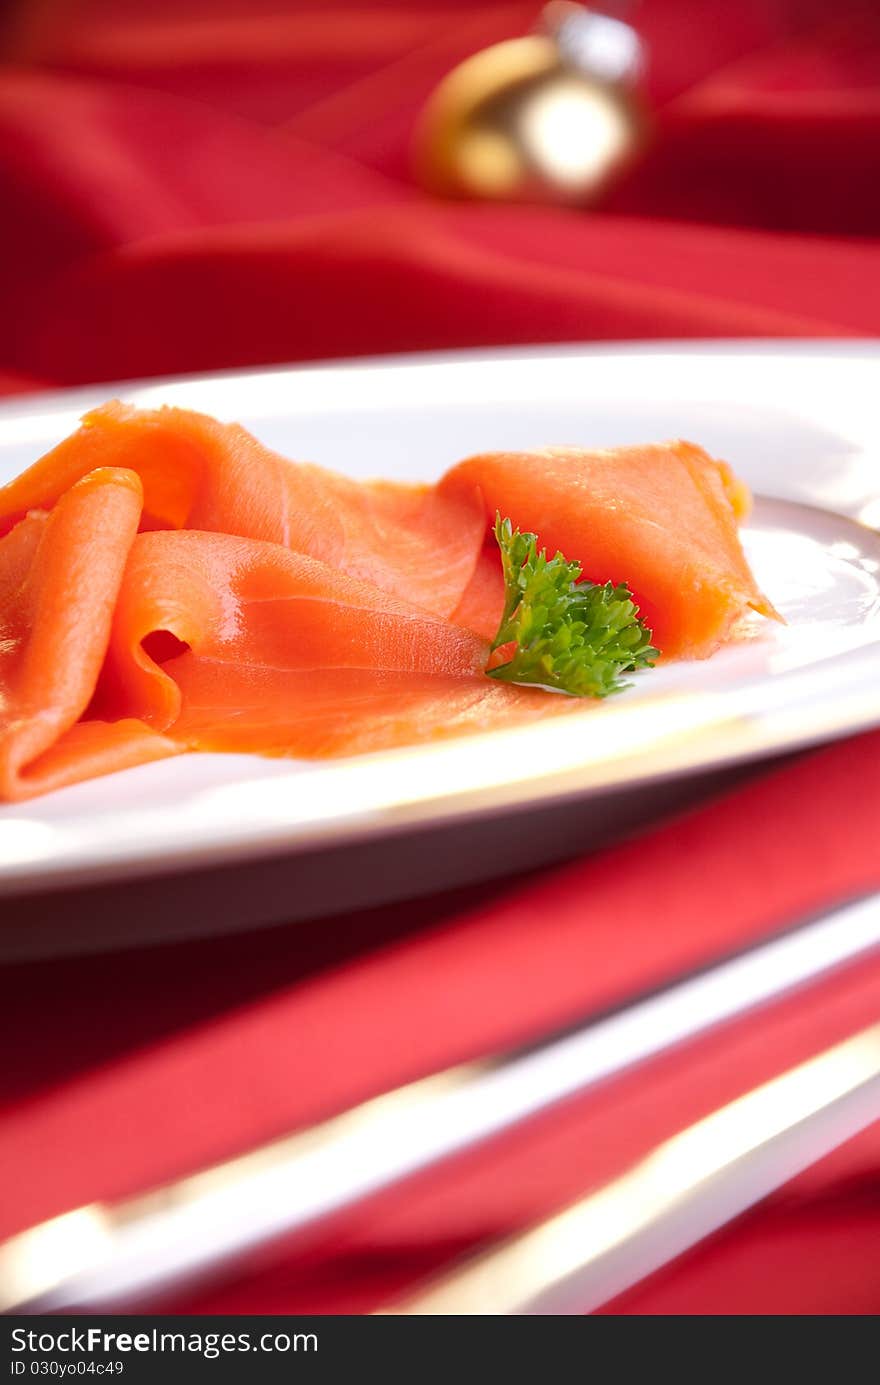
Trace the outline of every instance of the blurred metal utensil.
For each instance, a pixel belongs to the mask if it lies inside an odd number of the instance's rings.
[[[880,1023],[869,1028],[726,1105],[664,1143],[626,1173],[553,1218],[464,1264],[391,1312],[406,1315],[576,1315],[594,1310],[701,1240],[880,1117]]]
[[[381,1096],[311,1129],[290,1136],[155,1191],[114,1204],[95,1202],[34,1227],[0,1245],[0,1310],[48,1312],[134,1302],[271,1239],[309,1230],[328,1216],[440,1160],[503,1131],[552,1105],[749,1009],[819,977],[880,944],[880,895],[872,895],[767,941],[598,1020],[587,1016],[579,1026],[493,1060],[462,1065]]]

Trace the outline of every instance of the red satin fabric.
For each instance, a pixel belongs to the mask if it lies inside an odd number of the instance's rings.
[[[362,353],[499,343],[638,337],[862,335],[880,330],[880,18],[874,5],[827,0],[746,0],[733,7],[653,0],[636,15],[652,51],[650,86],[660,129],[653,154],[600,212],[433,203],[409,182],[407,144],[414,116],[433,83],[463,55],[529,27],[535,3],[248,3],[238,0],[43,0],[7,12],[0,77],[0,303],[4,324],[0,385],[6,392],[100,379]],[[0,1235],[93,1198],[122,1195],[185,1172],[403,1081],[630,995],[847,894],[879,886],[880,740],[874,735],[811,755],[633,843],[525,881],[260,935],[103,958],[22,966],[6,976],[0,1116],[3,1186],[17,1191],[0,1211]],[[478,1241],[529,1223],[612,1174],[685,1122],[880,1015],[880,961],[852,966],[814,991],[669,1057],[381,1200],[331,1243],[243,1267],[230,1283],[172,1300],[171,1309],[202,1311],[368,1311]],[[615,1313],[870,1313],[880,1311],[880,1128],[875,1127],[802,1176],[740,1222],[604,1310]]]
[[[63,383],[286,360],[477,344],[629,337],[843,335],[877,330],[875,235],[880,227],[880,18],[870,0],[755,0],[734,6],[695,6],[687,0],[655,0],[637,17],[652,55],[649,86],[658,116],[657,146],[611,203],[594,215],[559,209],[519,209],[432,203],[409,180],[409,141],[414,117],[433,84],[457,61],[484,45],[526,31],[535,17],[535,2],[497,3],[273,4],[44,0],[11,10],[0,89],[0,198],[15,214],[4,217],[0,282],[6,368],[40,380]]]

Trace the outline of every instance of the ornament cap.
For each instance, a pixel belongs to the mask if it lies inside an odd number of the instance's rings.
[[[645,46],[636,30],[622,19],[588,8],[571,0],[553,0],[542,10],[541,27],[554,40],[564,64],[596,79],[612,84],[635,84],[643,74],[646,64]]]

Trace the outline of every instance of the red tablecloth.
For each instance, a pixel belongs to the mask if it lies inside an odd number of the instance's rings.
[[[406,138],[430,84],[467,52],[528,27],[534,3],[281,4],[185,0],[46,1],[6,12],[0,92],[2,387],[6,389],[333,355],[471,344],[653,336],[874,334],[880,327],[880,18],[874,5],[838,0],[747,0],[733,7],[653,0],[637,14],[653,56],[650,84],[661,127],[653,157],[602,213],[438,204],[408,182]],[[0,1235],[85,1201],[137,1191],[410,1078],[618,999],[845,895],[880,885],[880,735],[817,752],[632,843],[529,880],[265,934],[107,957],[21,966],[4,974]],[[234,1281],[171,1305],[195,1311],[365,1311],[480,1239],[523,1225],[569,1200],[699,1114],[880,1015],[880,960],[853,966],[809,993],[662,1060],[369,1207],[332,1244],[249,1268]],[[738,1223],[608,1308],[619,1313],[880,1312],[880,1129],[875,1126]]]

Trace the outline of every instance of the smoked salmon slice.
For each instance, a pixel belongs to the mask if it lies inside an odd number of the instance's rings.
[[[262,542],[199,532],[142,533],[133,545],[95,704],[103,717],[134,715],[188,747],[288,755],[327,755],[381,748],[409,740],[446,736],[469,728],[542,715],[546,698],[492,685],[484,676],[486,643],[471,631],[423,611],[313,559]],[[160,630],[174,638],[160,664],[150,651],[149,637]]]
[[[594,452],[563,446],[536,452],[503,452],[474,457],[455,466],[440,482],[440,493],[482,502],[487,523],[500,511],[517,527],[536,532],[550,553],[557,550],[579,563],[592,582],[627,582],[659,649],[668,657],[704,658],[716,650],[748,608],[772,619],[777,613],[758,588],[742,549],[737,526],[748,510],[749,492],[727,467],[690,442],[675,442]],[[485,548],[470,583],[456,613],[489,638],[497,627],[502,591],[494,552]]]
[[[141,511],[141,486],[136,474],[126,471],[98,469],[76,483],[62,496],[52,513],[32,512],[0,544],[0,799],[17,800],[70,782],[174,753],[177,747],[141,723],[122,718],[110,725],[80,721],[93,697],[107,651],[115,608]]]
[[[773,616],[746,563],[736,530],[748,496],[727,467],[687,442],[591,453],[572,448],[478,456],[456,465],[436,486],[363,482],[278,456],[240,428],[179,409],[136,410],[115,401],[87,415],[81,427],[0,492],[0,801],[21,799],[94,776],[196,748],[306,757],[356,753],[561,715],[584,705],[576,699],[492,681],[484,673],[505,600],[500,557],[491,529],[498,511],[580,566],[592,582],[628,582],[665,655],[701,657],[713,651],[749,609]]]
[[[175,407],[141,411],[114,401],[84,416],[81,427],[0,492],[0,535],[33,508],[49,509],[73,483],[98,467],[123,467],[138,473],[145,497],[141,529],[188,529],[226,533],[274,543],[327,563],[439,615],[448,616],[472,572],[485,527],[481,510],[466,497],[440,494],[436,488],[378,481],[365,484],[317,466],[292,463],[261,444],[241,427]],[[426,552],[442,555],[442,560],[426,565]]]

